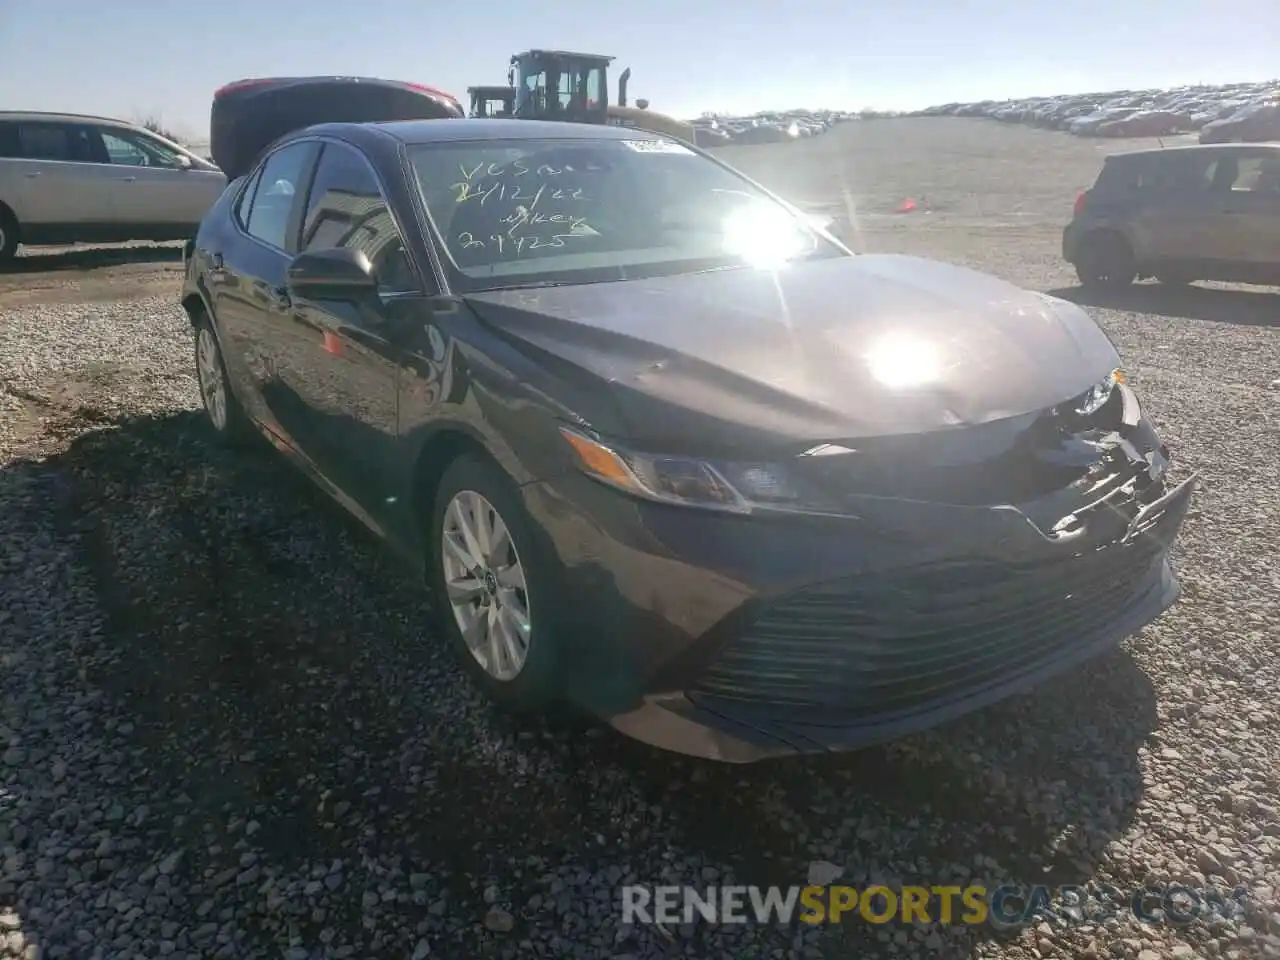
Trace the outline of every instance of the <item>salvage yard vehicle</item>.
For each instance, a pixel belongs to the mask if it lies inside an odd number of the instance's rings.
[[[568,701],[651,745],[728,762],[856,748],[942,723],[1026,689],[1113,647],[1167,610],[1179,592],[1169,555],[1197,481],[1170,482],[1168,456],[1104,332],[1077,306],[954,266],[898,255],[855,255],[798,210],[718,160],[669,136],[615,126],[515,120],[454,120],[320,124],[225,151],[262,159],[227,171],[235,179],[186,250],[183,303],[194,330],[196,375],[211,431],[230,444],[260,435],[397,552],[435,595],[439,628],[473,680],[495,701],[521,713]]]
[[[474,118],[491,119],[512,116],[514,111],[515,91],[511,86],[472,86],[467,88],[470,103],[468,116]]]
[[[519,119],[552,120],[615,125],[652,131],[681,139],[687,142],[696,142],[697,131],[693,125],[648,109],[648,100],[637,100],[635,106],[628,105],[627,89],[632,71],[628,68],[619,76],[617,104],[610,104],[608,70],[614,58],[609,56],[560,50],[532,49],[513,55],[509,64],[508,83],[514,95],[513,115]]]
[[[1123,288],[1140,278],[1153,277],[1166,284],[1185,284],[1200,280],[1280,285],[1280,144],[1231,144],[1176,147],[1128,152],[1107,157],[1094,185],[1077,198],[1074,214],[1063,235],[1063,255],[1086,288]]]
[[[172,241],[192,238],[202,217],[223,192],[227,182],[219,168],[174,142],[138,126],[119,120],[70,114],[0,111],[0,264],[14,256],[19,245],[48,245],[81,242],[109,243],[136,240]]]
[[[275,138],[310,123],[352,120],[402,120],[463,117],[462,105],[449,93],[423,84],[364,77],[326,76],[245,78],[225,84],[214,93],[210,116],[211,156],[223,170],[238,170],[254,162],[257,154]],[[239,150],[253,150],[246,156]]]

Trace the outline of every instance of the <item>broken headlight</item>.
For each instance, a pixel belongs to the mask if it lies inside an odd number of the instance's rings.
[[[744,514],[762,510],[772,510],[848,514],[819,496],[804,495],[786,465],[773,463],[740,463],[634,452],[571,428],[563,427],[559,430],[573,450],[580,469],[590,477],[635,496],[658,502]]]
[[[1125,377],[1122,369],[1116,368],[1096,384],[1075,399],[1073,411],[1077,416],[1089,418],[1103,408],[1112,397],[1119,386],[1125,382]]]

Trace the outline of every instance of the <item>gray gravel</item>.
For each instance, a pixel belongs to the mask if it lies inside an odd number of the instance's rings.
[[[271,457],[229,457],[212,448],[197,416],[188,327],[170,297],[0,308],[0,957],[472,958],[1091,957],[1280,957],[1280,738],[1277,734],[1280,434],[1276,297],[1219,290],[1194,292],[1186,303],[1092,310],[1115,338],[1180,464],[1206,478],[1179,552],[1186,594],[1177,609],[1116,653],[1037,692],[928,735],[845,758],[726,768],[653,752],[595,728],[514,728],[477,700],[425,625],[425,602],[372,540]],[[622,928],[617,890],[622,883],[799,882],[837,870],[853,882],[1107,883],[1127,891],[1145,882],[1213,885],[1227,894],[1223,908],[1191,927],[1144,926],[1126,915],[1098,924],[1071,923],[1064,907],[1022,931],[851,927],[829,932],[758,927]],[[1068,284],[1046,226],[1033,243],[992,235],[961,252],[943,226],[886,235],[882,242],[973,263],[1045,290]]]

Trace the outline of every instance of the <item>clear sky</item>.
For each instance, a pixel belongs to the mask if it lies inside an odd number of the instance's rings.
[[[648,97],[654,109],[687,117],[708,110],[742,113],[788,107],[913,108],[942,102],[1124,88],[1271,79],[1280,73],[1280,0],[872,0],[647,0],[640,2],[392,0],[0,0],[0,107],[93,113],[132,119],[155,115],[178,133],[203,140],[207,133],[210,95],[217,85],[246,76],[327,74],[369,75],[428,83],[464,97],[466,85],[504,82],[509,56],[528,47],[557,47],[617,56],[610,82],[629,64],[631,97]]]

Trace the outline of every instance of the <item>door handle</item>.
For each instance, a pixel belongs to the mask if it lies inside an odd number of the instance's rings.
[[[41,176],[41,172],[37,171],[38,172],[29,172],[23,175],[28,179],[33,179],[37,178]]]
[[[137,178],[135,175],[131,177],[127,177],[117,178],[120,182],[124,182],[129,183],[136,182]]]

